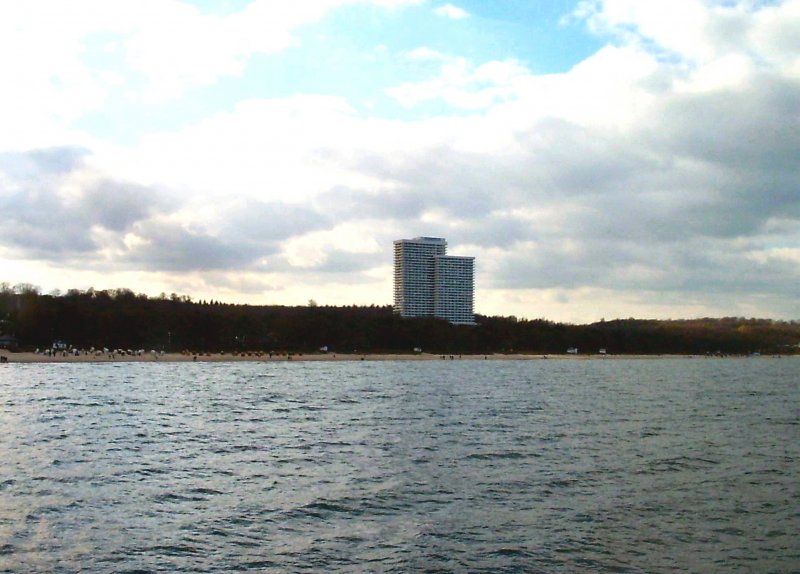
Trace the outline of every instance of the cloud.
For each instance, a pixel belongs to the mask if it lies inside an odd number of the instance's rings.
[[[261,254],[251,246],[226,240],[224,237],[215,237],[202,232],[191,230],[179,225],[153,221],[142,223],[136,230],[136,240],[123,257],[126,264],[155,271],[183,272],[191,271],[246,269]]]
[[[405,83],[385,89],[386,93],[404,106],[412,107],[424,102],[441,100],[453,108],[470,110],[485,109],[515,97],[517,81],[531,74],[520,64],[513,61],[495,61],[476,66],[464,57],[453,57],[422,47],[406,53],[407,58],[420,61],[441,61],[438,77],[420,82]]]
[[[89,114],[132,106],[153,106],[177,100],[193,90],[214,85],[221,79],[239,77],[255,57],[275,54],[300,45],[299,34],[304,27],[320,22],[332,11],[347,6],[374,6],[390,10],[418,4],[418,0],[312,0],[287,4],[264,0],[249,1],[241,9],[223,13],[202,10],[193,4],[177,0],[148,0],[110,3],[99,0],[76,0],[67,6],[47,0],[32,0],[24,3],[0,3],[0,74],[9,79],[0,93],[0,149],[60,144],[86,138],[74,129],[74,123]]]
[[[351,277],[355,274],[361,272],[366,271],[385,264],[385,260],[383,254],[379,252],[366,254],[335,249],[325,253],[325,259],[310,269],[316,273],[337,274]]]
[[[332,226],[332,219],[325,213],[309,207],[294,205],[276,201],[267,202],[255,200],[247,200],[236,203],[222,214],[225,221],[224,227],[225,233],[239,238],[244,241],[261,242],[278,242],[313,231]]]
[[[258,54],[273,54],[284,50],[298,43],[295,33],[299,28],[319,20],[331,9],[346,2],[332,1],[320,1],[293,3],[277,7],[274,3],[263,0],[257,0],[246,5],[242,10],[222,16],[202,13],[196,8],[180,2],[160,2],[150,6],[152,19],[131,32],[125,43],[126,59],[131,68],[143,74],[148,83],[146,97],[156,99],[175,97],[188,87],[213,84],[219,77],[240,75],[244,71],[248,58]],[[176,40],[176,30],[180,30],[180,36]]]
[[[153,190],[142,186],[103,179],[86,188],[75,210],[85,214],[90,221],[110,231],[121,232],[127,230],[136,222],[147,219],[158,207],[163,207],[165,202],[159,198]]]
[[[70,146],[0,154],[0,250],[41,261],[99,260],[110,269],[142,270],[199,291],[265,293],[290,303],[331,292],[331,301],[390,301],[391,239],[420,235],[447,236],[452,253],[477,256],[479,311],[535,316],[598,318],[636,314],[651,307],[664,316],[731,309],[796,319],[800,217],[795,158],[800,145],[800,50],[795,33],[800,3],[637,2],[630,0],[582,2],[576,15],[609,43],[568,71],[538,76],[520,59],[490,60],[449,45],[448,53],[424,46],[397,51],[397,58],[414,69],[416,81],[389,81],[384,90],[403,109],[385,118],[345,98],[319,93],[243,99],[197,121],[145,133],[133,142],[112,145],[85,138]],[[272,6],[261,2],[227,15],[210,15],[180,3],[166,7],[165,22],[186,22],[190,47],[206,33],[230,40],[202,69],[190,61],[172,94],[247,69],[253,54],[290,45],[294,30],[325,15],[334,2],[299,8],[275,26],[289,34],[265,40],[248,37],[243,15],[262,23]],[[179,66],[182,53],[165,54],[163,71],[152,54],[127,61],[155,84],[170,87],[165,77]],[[45,90],[44,114],[59,114],[49,99],[59,92],[78,99],[82,88],[68,83],[64,92]],[[123,27],[121,48],[127,59],[136,53],[137,31]],[[102,101],[89,99],[88,104],[73,102],[63,118]],[[90,75],[83,78],[108,90],[104,81]],[[93,29],[105,29],[101,9]],[[671,21],[673,6],[682,26]]]
[[[732,167],[783,172],[794,169],[796,165],[796,152],[800,147],[800,135],[797,131],[797,119],[800,114],[800,94],[797,89],[800,82],[796,79],[787,78],[768,73],[755,74],[747,84],[736,89],[723,89],[695,94],[678,94],[666,102],[662,112],[672,121],[662,123],[663,137],[671,150],[709,162]]]
[[[455,20],[461,20],[469,17],[469,13],[465,10],[452,4],[445,4],[434,9],[434,13],[439,16]]]
[[[342,98],[327,96],[301,96],[268,100],[246,100],[238,103],[233,110],[215,114],[181,130],[154,132],[144,136],[137,146],[109,148],[95,155],[94,161],[108,170],[121,174],[128,179],[186,188],[199,198],[243,197],[261,200],[291,198],[294,202],[308,200],[318,191],[341,178],[341,167],[327,160],[322,150],[336,147],[340,139],[353,127],[353,110]]]
[[[1,243],[40,258],[52,259],[89,253],[100,250],[97,231],[124,232],[137,222],[146,219],[158,209],[164,209],[169,203],[152,189],[136,185],[102,178],[88,169],[84,163],[85,151],[69,147],[0,154],[0,203],[2,238]]]
[[[185,85],[211,84],[220,76],[240,74],[244,70],[247,58],[257,54],[274,54],[295,45],[300,41],[295,34],[302,27],[319,21],[333,9],[349,4],[374,4],[388,9],[416,4],[418,0],[318,0],[288,4],[279,6],[269,0],[256,0],[245,5],[243,9],[223,16],[204,14],[189,5],[173,1],[166,3],[160,1],[152,3],[153,19],[133,33],[127,45],[128,59],[132,66],[145,74],[155,89],[168,93],[175,88],[179,90]],[[175,29],[180,29],[180,41],[175,41]],[[214,38],[215,42],[209,42],[207,38]]]
[[[426,46],[422,46],[406,52],[403,56],[410,61],[432,61],[436,62],[441,61],[446,61],[450,59],[447,55],[437,50],[432,49]]]

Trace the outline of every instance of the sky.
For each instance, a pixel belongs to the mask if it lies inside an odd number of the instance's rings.
[[[683,318],[737,316],[800,320],[800,0],[456,0],[452,3],[421,0],[203,0],[30,0],[0,3],[0,282],[33,284],[44,290],[127,288],[153,296],[175,293],[202,300],[257,304],[391,305],[393,240],[424,235],[447,238],[449,254],[476,256],[475,312],[580,323],[619,318]]]

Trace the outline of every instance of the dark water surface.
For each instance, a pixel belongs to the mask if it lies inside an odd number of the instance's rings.
[[[456,572],[800,572],[800,359],[621,359],[611,360],[173,364],[9,364],[0,366],[0,572]]]

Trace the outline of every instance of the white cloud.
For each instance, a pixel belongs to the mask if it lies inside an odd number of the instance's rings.
[[[469,110],[485,109],[514,97],[520,86],[520,82],[530,78],[530,72],[520,64],[514,61],[492,62],[477,66],[465,58],[448,56],[425,48],[419,48],[407,54],[410,59],[440,62],[439,76],[422,82],[408,83],[388,88],[385,92],[404,106],[412,107],[424,102],[435,100],[441,100],[453,108]]]
[[[444,61],[449,59],[447,55],[439,51],[426,47],[420,47],[409,51],[404,54],[405,58],[412,61]]]
[[[616,37],[627,44],[644,49],[654,47],[665,57],[678,56],[696,76],[704,76],[705,67],[732,55],[743,55],[755,65],[769,69],[795,72],[800,54],[800,40],[795,32],[800,24],[800,1],[788,0],[773,4],[741,0],[729,2],[718,0],[653,0],[646,2],[634,0],[583,0],[574,13],[580,18],[584,18],[594,31]]]
[[[273,3],[255,2],[239,13],[212,16],[179,2],[131,4],[122,20],[102,1],[84,21],[65,8],[57,15],[70,25],[59,30],[35,3],[11,26],[0,16],[1,54],[29,45],[32,53],[0,61],[3,72],[20,78],[0,94],[0,118],[11,131],[0,134],[0,147],[36,147],[65,138],[89,151],[0,156],[0,249],[10,281],[54,282],[50,287],[74,287],[67,264],[75,258],[120,274],[137,264],[143,276],[114,275],[117,283],[154,292],[177,290],[212,299],[215,292],[253,302],[388,303],[391,239],[416,234],[445,235],[455,252],[478,256],[478,311],[579,321],[624,316],[673,316],[751,314],[797,318],[799,211],[795,157],[800,145],[800,48],[795,31],[800,13],[798,0],[767,6],[751,3],[598,1],[581,4],[582,18],[614,41],[567,72],[541,76],[517,60],[484,61],[422,47],[405,53],[406,62],[430,73],[424,81],[391,86],[386,91],[405,107],[434,103],[446,112],[414,121],[362,115],[344,98],[317,94],[248,100],[178,129],[153,131],[126,145],[91,140],[75,132],[71,124],[89,110],[103,108],[122,80],[140,99],[178,96],[190,87],[243,71],[251,55],[286,48],[299,28],[344,1],[301,4],[278,16]],[[82,46],[95,31],[112,34],[99,40],[138,71],[143,83],[103,75],[82,60]],[[166,46],[175,27],[185,29],[185,46]],[[47,242],[56,226],[73,241],[66,246]],[[97,283],[100,276],[85,268],[76,277]],[[51,32],[62,51],[38,42]],[[272,34],[262,39],[258,26],[268,21]],[[170,203],[155,199],[169,189]],[[203,42],[210,35],[220,39],[220,45]]]
[[[221,76],[239,75],[244,69],[248,58],[255,54],[268,54],[282,51],[297,42],[293,34],[298,28],[319,20],[331,9],[347,2],[336,0],[318,0],[277,5],[267,0],[256,0],[240,11],[224,16],[202,14],[192,6],[177,2],[164,3],[157,2],[147,23],[138,25],[126,42],[129,63],[133,69],[141,72],[149,82],[147,97],[157,100],[178,95],[189,86],[212,84]]]
[[[469,17],[469,13],[465,10],[452,4],[445,4],[434,9],[434,13],[439,16],[455,20],[465,19]]]
[[[277,53],[297,43],[296,32],[303,26],[317,22],[333,9],[350,4],[373,5],[391,9],[417,4],[420,0],[309,0],[291,3],[276,3],[270,0],[254,0],[237,12],[221,15],[202,12],[192,4],[177,0],[143,0],[135,2],[107,2],[100,0],[77,0],[67,3],[44,0],[0,3],[0,75],[6,79],[0,92],[0,149],[71,144],[87,141],[71,124],[89,112],[100,110],[114,98],[127,104],[152,105],[179,98],[192,87],[212,85],[221,77],[241,75],[252,55]],[[94,61],[99,53],[113,59],[113,65]]]
[[[449,57],[423,49],[413,52],[415,58],[438,59],[441,63],[436,77],[423,81],[398,85],[387,89],[387,94],[407,108],[433,101],[441,101],[453,109],[493,113],[494,120],[519,126],[531,124],[545,118],[557,118],[581,125],[622,127],[632,125],[648,113],[658,93],[667,87],[663,69],[653,56],[632,47],[605,47],[573,68],[567,73],[537,76],[517,61],[492,61],[477,65],[465,58]]]
[[[596,31],[622,36],[627,42],[635,42],[642,38],[646,38],[654,42],[661,48],[678,54],[686,58],[698,59],[711,56],[713,51],[706,31],[711,14],[707,3],[702,0],[682,0],[678,2],[667,0],[651,0],[644,2],[633,0],[592,0],[581,2],[577,10],[583,16],[587,17],[589,25]]]
[[[364,222],[344,222],[328,230],[311,232],[300,237],[293,238],[283,244],[283,253],[288,263],[298,268],[316,268],[322,265],[330,258],[334,252],[354,254],[363,259],[367,255],[382,254],[383,250],[373,236],[365,234]]]
[[[180,131],[149,134],[133,148],[117,147],[96,155],[91,161],[100,168],[145,183],[161,182],[173,188],[185,188],[200,197],[254,197],[264,199],[287,199],[293,202],[306,201],[320,191],[338,183],[369,184],[368,180],[327,159],[324,150],[337,148],[342,141],[362,137],[368,126],[353,120],[351,107],[341,98],[322,96],[299,96],[287,99],[240,102],[231,112],[221,113]]]

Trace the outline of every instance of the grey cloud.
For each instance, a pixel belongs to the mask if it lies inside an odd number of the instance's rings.
[[[446,195],[436,195],[419,188],[395,189],[376,192],[355,190],[350,188],[336,188],[323,195],[320,201],[326,211],[334,215],[341,221],[368,218],[391,220],[409,229],[411,234],[436,235],[446,235],[452,244],[466,243],[484,246],[507,246],[513,242],[529,239],[536,235],[536,229],[527,221],[507,214],[495,213],[492,209],[501,209],[508,204],[500,193],[495,203],[491,198],[491,192],[487,192],[487,204],[483,210],[471,210],[463,204],[460,190]],[[451,214],[454,227],[440,226],[433,228],[428,224],[420,222],[420,218],[427,209],[442,209]],[[382,245],[391,245],[391,237],[381,237]],[[419,229],[428,229],[424,233]]]
[[[620,242],[597,245],[583,243],[578,250],[566,250],[552,243],[540,245],[529,253],[517,253],[502,260],[496,271],[495,285],[506,288],[575,288],[588,286],[621,291],[649,291],[719,295],[743,295],[756,296],[760,293],[770,293],[788,297],[799,296],[800,271],[794,266],[786,265],[773,261],[757,262],[747,257],[746,250],[727,240],[717,240],[713,246],[700,241],[667,245],[642,245]]]
[[[318,263],[311,265],[296,266],[291,263],[283,255],[278,255],[270,259],[266,270],[310,277],[327,278],[338,275],[337,280],[349,279],[354,282],[360,278],[362,273],[381,265],[386,265],[389,261],[386,254],[382,252],[374,253],[362,253],[350,252],[339,249],[328,249],[324,246],[319,246],[323,256]],[[390,244],[390,240],[386,238],[385,244]]]
[[[0,200],[0,232],[0,242],[15,250],[45,259],[57,259],[65,253],[84,253],[94,250],[94,245],[89,232],[89,223],[83,214],[74,212],[63,204],[62,200],[51,189],[27,190],[15,192]]]
[[[154,222],[146,222],[137,228],[136,233],[148,243],[133,248],[125,257],[125,263],[144,267],[151,270],[166,271],[178,271],[240,269],[247,267],[259,256],[258,252],[249,247],[205,234],[188,230],[179,225]]]
[[[305,206],[254,201],[219,205],[216,236],[165,222],[161,217],[176,207],[159,200],[155,191],[108,180],[88,189],[70,204],[53,193],[52,181],[83,166],[82,150],[57,150],[0,157],[0,169],[14,185],[1,193],[0,241],[7,246],[36,253],[89,252],[96,248],[88,229],[96,225],[118,235],[131,230],[149,242],[126,254],[120,264],[167,271],[226,270],[284,271],[321,281],[335,273],[358,281],[363,271],[391,262],[391,237],[382,234],[383,253],[367,255],[331,251],[316,268],[292,268],[279,254],[285,239],[363,219],[387,221],[386,230],[406,229],[405,236],[424,234],[447,236],[453,253],[471,255],[459,246],[490,247],[495,259],[476,263],[484,280],[506,288],[555,288],[600,287],[613,290],[739,296],[759,295],[798,296],[798,265],[788,259],[752,258],[749,253],[774,247],[797,247],[791,238],[800,236],[800,187],[797,164],[800,147],[800,83],[765,72],[753,82],[733,90],[668,94],[662,77],[653,89],[662,104],[648,122],[629,130],[590,129],[561,120],[545,120],[525,131],[519,127],[516,152],[507,155],[466,153],[450,146],[409,149],[387,157],[370,151],[329,152],[332,160],[380,182],[373,190],[337,186]],[[433,211],[445,215],[433,224],[422,215]]]
[[[22,152],[9,152],[0,154],[0,242],[16,252],[44,259],[56,259],[67,253],[87,253],[95,248],[89,233],[90,223],[83,214],[70,208],[56,192],[56,187],[61,177],[82,166],[85,150],[78,148],[51,148]]]
[[[87,170],[84,162],[85,150],[61,148],[0,155],[0,200],[0,243],[25,256],[48,260],[67,261],[71,256],[82,258],[107,246],[106,242],[114,242],[118,255],[114,264],[124,267],[177,271],[252,268],[258,258],[279,252],[282,240],[307,232],[332,227],[332,219],[314,206],[300,206],[276,202],[269,203],[254,201],[219,205],[219,235],[211,235],[174,224],[163,218],[181,207],[176,197],[155,188],[115,180],[90,178],[83,188],[62,195],[61,188],[74,172]],[[129,231],[145,241],[129,249],[122,241]],[[109,233],[101,233],[103,245],[98,243],[95,227]],[[69,181],[71,187],[80,179]]]
[[[722,91],[673,97],[659,115],[657,124],[642,130],[637,145],[650,155],[662,158],[662,167],[642,164],[620,193],[612,193],[603,198],[610,212],[623,214],[616,226],[618,230],[626,230],[644,239],[684,240],[694,237],[749,237],[766,233],[771,220],[776,217],[800,218],[800,189],[797,177],[796,157],[800,144],[800,84],[767,77],[738,92]],[[625,217],[621,210],[626,201],[641,217]]]
[[[62,174],[70,172],[74,170],[83,164],[83,160],[89,153],[88,149],[73,147],[59,147],[55,148],[39,149],[30,151],[27,155],[36,166],[37,171],[54,174]]]
[[[0,189],[0,242],[22,254],[44,259],[60,259],[71,254],[80,255],[92,252],[99,248],[92,236],[92,227],[98,226],[113,232],[125,231],[138,221],[146,219],[159,210],[164,210],[167,204],[154,190],[108,179],[89,184],[77,193],[59,194],[60,186],[73,171],[85,169],[83,162],[84,151],[68,148],[6,154],[0,158],[0,173],[5,176],[5,186]]]
[[[334,221],[330,215],[322,212],[316,205],[305,206],[278,202],[265,202],[250,200],[243,204],[235,202],[229,207],[221,206],[219,212],[221,232],[214,237],[177,228],[170,230],[160,229],[159,233],[168,235],[157,239],[159,243],[172,245],[172,252],[168,257],[163,253],[157,256],[152,248],[143,259],[152,264],[176,270],[199,269],[251,269],[261,271],[285,271],[294,269],[279,257],[275,257],[281,250],[282,242],[309,232],[326,229],[334,226]],[[269,257],[267,264],[258,263],[258,259]]]
[[[226,272],[204,272],[199,277],[195,276],[193,280],[199,279],[206,288],[212,290],[221,289],[227,291],[231,291],[240,294],[258,295],[269,292],[281,291],[283,287],[272,283],[266,280],[262,280],[251,276],[242,276],[241,274]],[[181,292],[189,293],[196,289],[196,285],[193,281],[180,289]]]
[[[312,268],[313,272],[353,274],[368,270],[386,263],[383,253],[354,253],[338,250],[334,250],[326,254],[325,260],[319,265]]]
[[[705,257],[697,257],[683,262],[681,281],[672,287],[672,290],[721,294],[739,294],[747,296],[756,296],[759,292],[798,296],[799,292],[794,286],[800,277],[784,266],[768,263],[756,263],[740,257],[738,252],[733,257],[716,254],[709,254]]]
[[[800,147],[800,82],[764,75],[754,80],[747,89],[718,91],[709,93],[692,94],[673,97],[665,106],[652,135],[654,143],[659,151],[724,165],[731,168],[781,171],[797,169],[797,151]]]
[[[94,251],[95,247],[94,243],[81,225],[75,222],[66,222],[47,216],[32,219],[26,218],[0,223],[0,233],[3,237],[2,243],[17,253],[45,260],[59,260],[66,254],[82,254]]]
[[[280,241],[312,231],[329,228],[334,224],[331,217],[312,206],[305,206],[276,202],[264,202],[252,200],[243,205],[237,205],[225,214],[226,221],[225,234],[256,243],[275,244]]]
[[[325,212],[333,214],[340,220],[349,220],[361,217],[370,217],[390,219],[398,219],[415,218],[422,214],[429,204],[429,199],[424,190],[407,188],[376,191],[360,190],[342,187],[336,187],[320,196],[320,203]]]
[[[767,75],[738,90],[671,95],[652,123],[621,135],[612,131],[591,130],[561,121],[544,121],[518,137],[525,155],[513,158],[477,158],[450,150],[414,150],[403,157],[377,158],[367,155],[359,164],[369,173],[390,182],[402,191],[371,193],[350,190],[341,195],[349,205],[362,205],[370,215],[385,217],[416,232],[429,227],[419,217],[428,209],[439,208],[453,217],[443,231],[452,245],[473,244],[505,250],[491,264],[493,285],[517,288],[605,287],[609,289],[703,293],[799,295],[797,266],[788,260],[751,258],[749,253],[769,247],[794,246],[785,236],[800,232],[800,185],[797,174],[797,152],[800,148],[800,84]],[[508,214],[515,208],[543,213],[537,224]],[[526,253],[517,250],[531,242],[537,246]]]
[[[512,254],[499,260],[495,267],[495,281],[498,286],[508,288],[577,288],[587,286],[604,286],[613,281],[620,289],[627,286],[618,284],[619,280],[638,258],[635,247],[621,243],[612,246],[588,242],[580,242],[567,245],[559,240],[549,239],[537,243],[526,251],[517,246]],[[640,287],[639,282],[628,280],[627,288]]]
[[[56,147],[52,148],[37,149],[21,152],[10,152],[0,153],[0,172],[5,173],[14,180],[23,181],[32,179],[39,180],[46,176],[56,176],[66,174],[75,170],[83,165],[83,158],[89,154],[87,149],[76,147]]]
[[[116,182],[109,180],[104,180],[90,187],[85,191],[76,210],[83,214],[90,220],[112,231],[123,231],[130,228],[133,223],[146,219],[157,211],[162,211],[166,203],[153,189],[138,185]]]
[[[663,163],[644,153],[638,142],[627,137],[611,135],[597,129],[590,129],[561,120],[548,119],[537,123],[532,130],[518,135],[518,141],[526,148],[527,160],[524,168],[512,176],[516,184],[531,191],[532,184],[538,187],[538,193],[545,197],[556,195],[561,197],[588,194],[600,194],[631,186],[643,169],[651,172],[661,170]]]
[[[433,149],[419,150],[397,157],[366,155],[356,164],[360,171],[391,183],[398,190],[380,195],[381,201],[387,196],[392,204],[407,213],[415,211],[416,206],[409,204],[409,196],[417,199],[417,213],[434,206],[459,216],[472,216],[488,213],[494,204],[493,191],[505,173],[503,158],[493,158],[489,161],[482,155],[462,152],[446,147],[438,147]],[[372,206],[378,205],[373,201]]]
[[[457,227],[446,231],[448,242],[458,250],[458,246],[464,244],[477,245],[483,247],[513,248],[514,245],[522,242],[535,241],[541,234],[534,224],[527,220],[509,215],[494,213],[489,213],[485,217],[466,220]],[[467,253],[457,253],[463,255],[470,255]],[[450,248],[453,254],[458,254]]]

